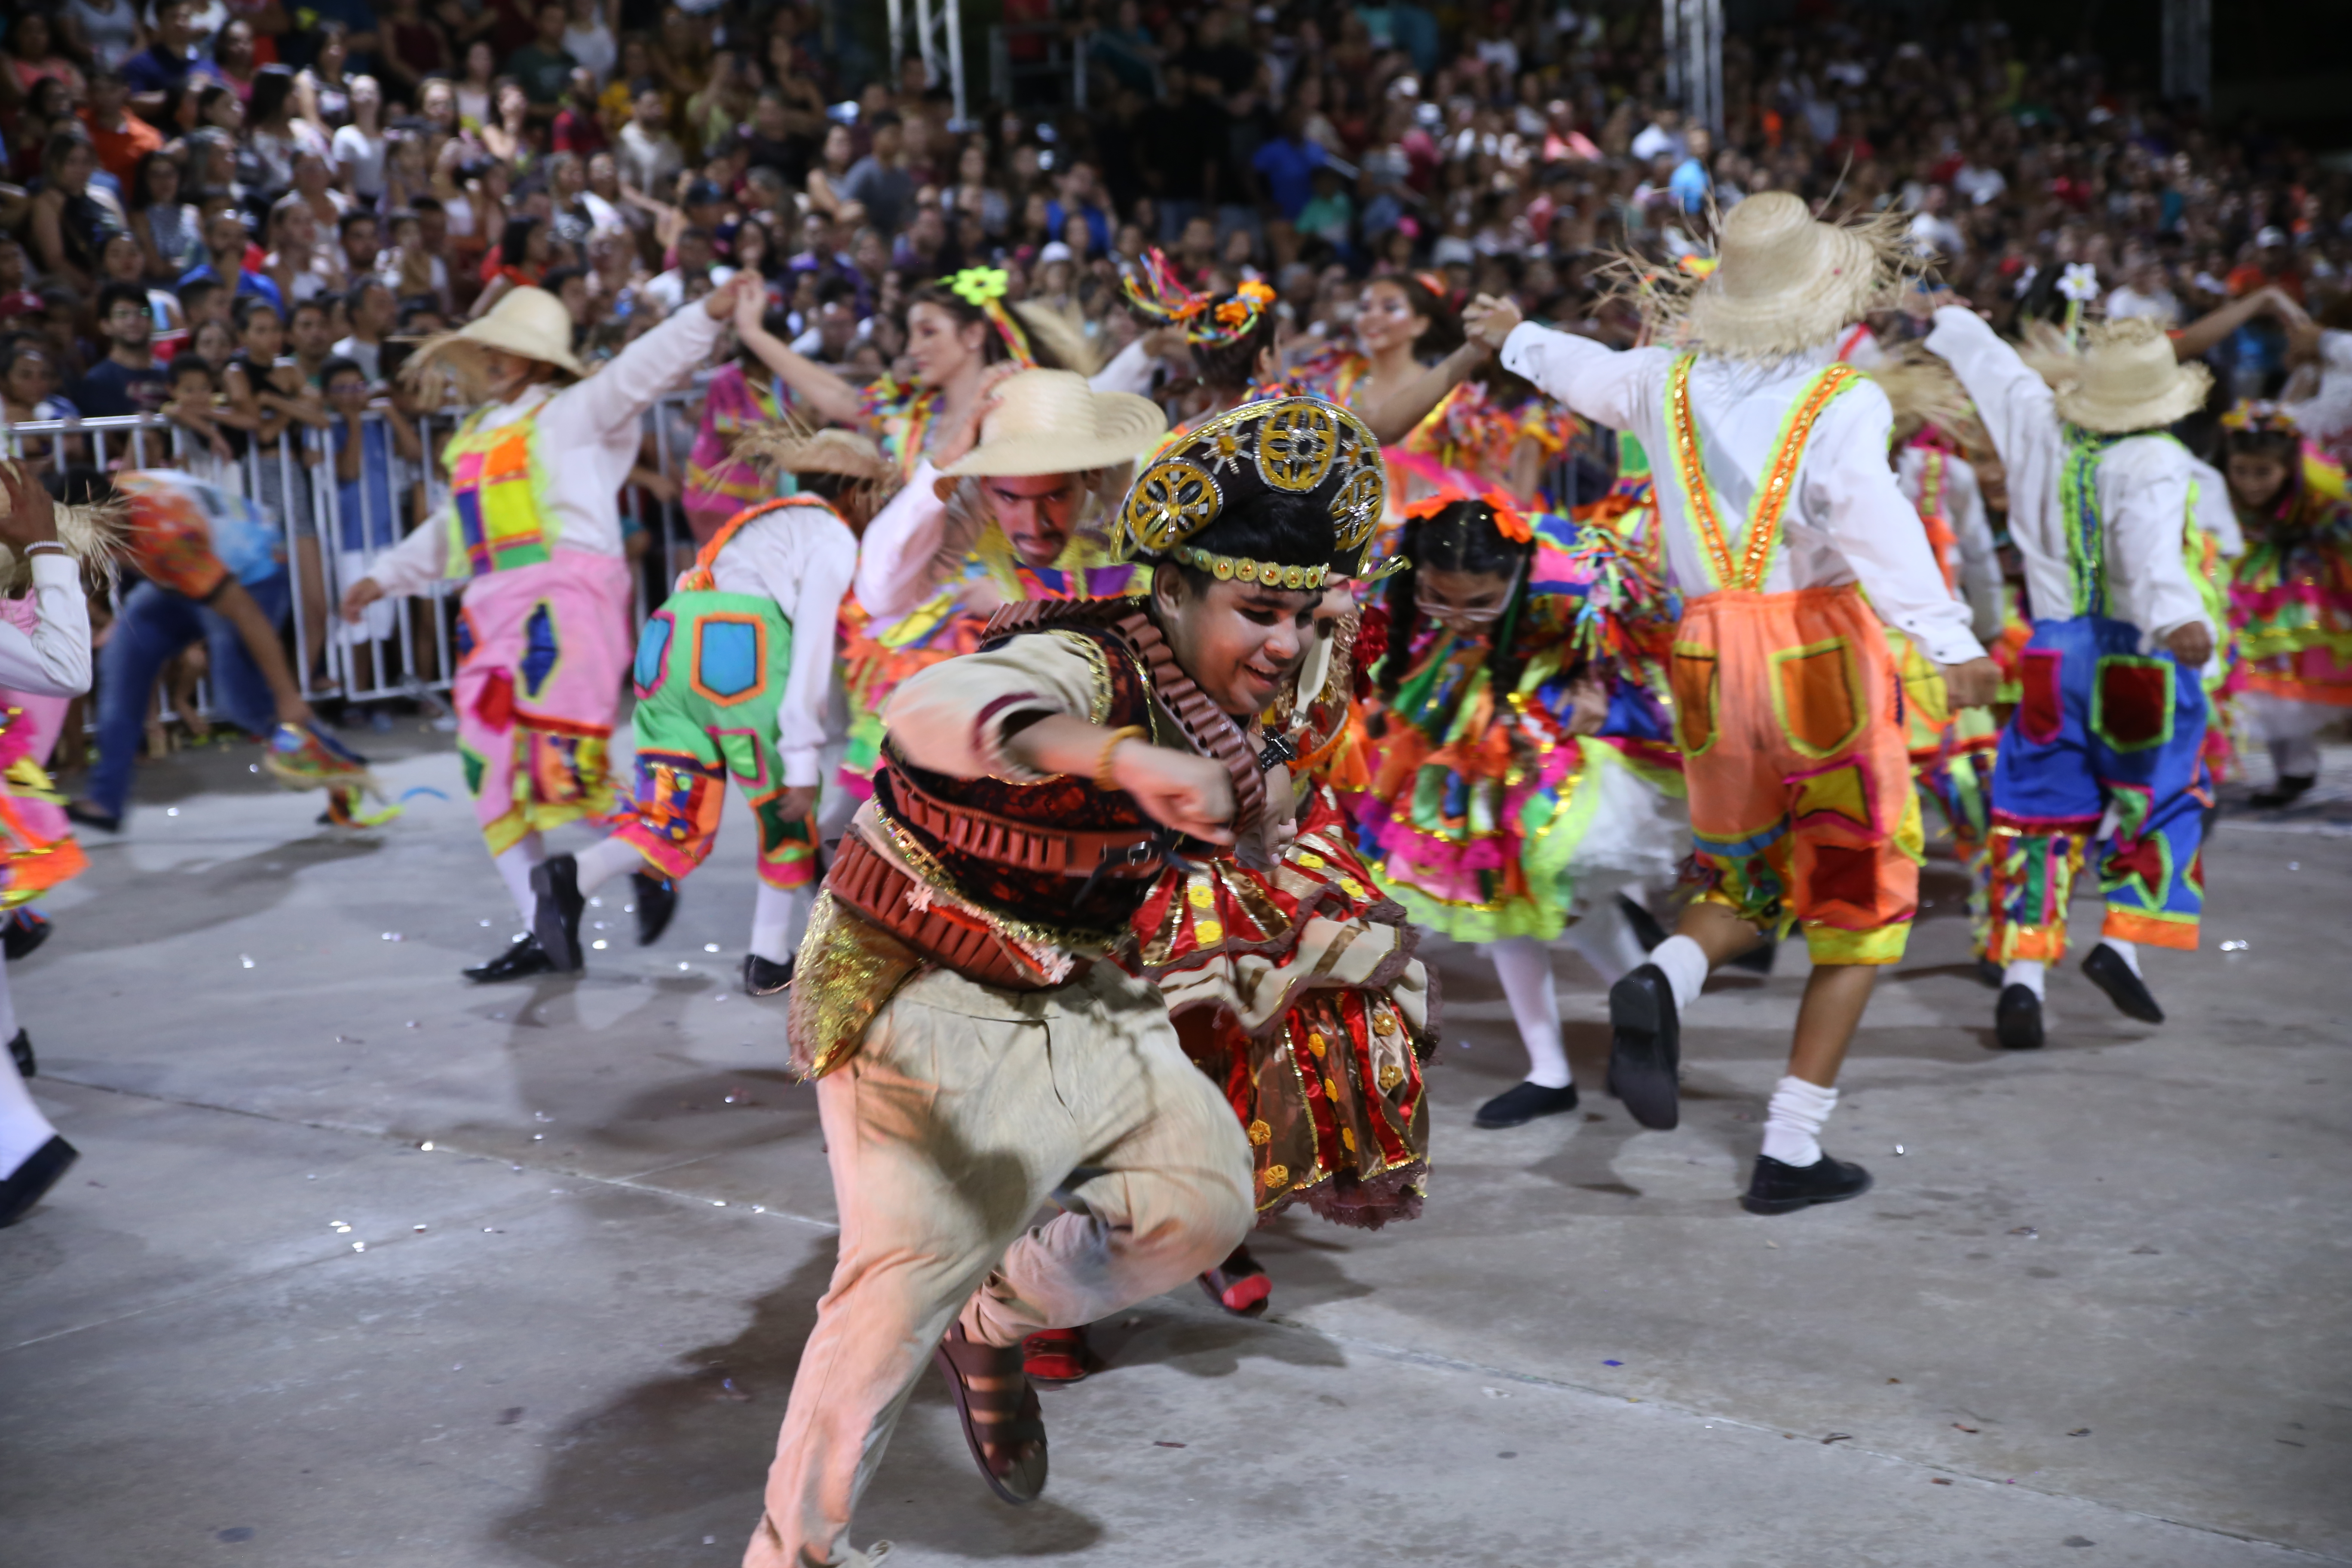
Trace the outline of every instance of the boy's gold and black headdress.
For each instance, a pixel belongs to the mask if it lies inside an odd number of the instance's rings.
[[[1120,509],[1115,539],[1124,554],[1171,559],[1223,579],[1258,583],[1288,590],[1320,589],[1329,579],[1357,576],[1386,502],[1386,477],[1378,442],[1351,411],[1318,395],[1286,395],[1241,405],[1171,439],[1145,463]],[[1267,562],[1222,553],[1190,543],[1222,518],[1271,495],[1297,496],[1321,505],[1332,526],[1328,556],[1323,560]]]

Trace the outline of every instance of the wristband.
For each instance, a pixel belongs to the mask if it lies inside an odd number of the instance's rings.
[[[52,540],[35,542],[24,547],[23,554],[28,558],[35,554],[46,552],[53,552],[60,555],[65,555],[68,553],[62,542]]]
[[[1118,745],[1129,739],[1145,739],[1149,732],[1143,726],[1129,725],[1112,731],[1098,754],[1092,781],[1097,788],[1105,793],[1115,793],[1118,787],[1110,776],[1112,760]]]

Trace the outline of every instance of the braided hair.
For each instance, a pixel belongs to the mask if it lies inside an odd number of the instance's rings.
[[[1249,391],[1254,383],[1260,353],[1275,345],[1277,322],[1272,309],[1259,310],[1250,329],[1228,342],[1190,343],[1200,382],[1213,393],[1224,396],[1237,396]],[[1229,302],[1249,303],[1235,293],[1214,297],[1210,303],[1212,312]]]
[[[1527,658],[1516,646],[1529,595],[1535,540],[1518,542],[1505,538],[1496,524],[1493,508],[1482,500],[1456,500],[1430,516],[1408,520],[1397,548],[1410,564],[1389,579],[1384,600],[1389,616],[1388,644],[1374,679],[1382,699],[1393,699],[1407,671],[1423,621],[1417,589],[1419,572],[1424,568],[1502,576],[1515,581],[1511,598],[1493,628],[1487,662],[1490,688],[1499,703],[1517,689]]]

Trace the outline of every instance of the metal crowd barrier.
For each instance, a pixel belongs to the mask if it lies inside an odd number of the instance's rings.
[[[55,466],[62,444],[66,468],[175,469],[244,496],[278,531],[291,581],[290,662],[306,700],[340,699],[358,704],[407,697],[435,707],[451,686],[453,613],[461,583],[443,582],[415,599],[388,599],[359,627],[345,626],[336,609],[345,590],[415,527],[436,525],[448,487],[436,454],[463,415],[455,409],[430,413],[416,420],[423,462],[402,459],[393,443],[388,412],[372,407],[362,417],[362,458],[355,516],[346,516],[335,468],[337,432],[296,425],[270,443],[250,440],[243,458],[222,460],[188,430],[161,416],[137,416],[0,423],[0,451],[11,458],[41,457]],[[652,535],[652,545],[635,574],[635,624],[641,626],[690,553],[691,537],[677,501],[646,507],[637,487],[625,489],[623,516]],[[644,416],[657,473],[681,485],[703,395],[699,386],[665,395]],[[323,612],[326,631],[320,668],[305,656]],[[368,467],[370,450],[381,450],[384,470],[381,483]]]

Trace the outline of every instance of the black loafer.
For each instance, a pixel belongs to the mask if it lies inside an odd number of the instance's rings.
[[[2142,979],[2121,956],[2102,942],[2086,956],[2082,966],[2083,973],[2106,994],[2116,1008],[2127,1016],[2154,1025],[2165,1022],[2165,1015]]]
[[[1612,1035],[1608,1085],[1639,1123],[1653,1130],[1671,1130],[1678,1125],[1679,1023],[1671,984],[1659,966],[1646,963],[1618,981],[1608,994]]]
[[[8,962],[14,963],[27,957],[47,941],[54,930],[52,922],[29,906],[24,906],[13,910],[4,929],[0,927],[0,951]]]
[[[1538,1118],[1573,1110],[1579,1103],[1578,1089],[1572,1084],[1556,1089],[1524,1081],[1482,1105],[1475,1113],[1473,1124],[1483,1129],[1502,1129],[1518,1126]]]
[[[78,1158],[78,1151],[61,1137],[52,1136],[0,1184],[0,1229],[15,1224],[51,1189]]]
[[[491,984],[515,981],[556,972],[556,966],[541,947],[535,935],[526,934],[519,939],[499,957],[463,971],[464,977],[478,984]]]
[[[8,1043],[8,1052],[19,1075],[26,1079],[37,1075],[37,1058],[26,1029],[22,1026]]]
[[[781,992],[791,984],[794,964],[789,960],[780,965],[753,953],[746,953],[742,971],[742,985],[746,994],[756,996],[771,995]]]
[[[676,882],[641,871],[631,873],[631,880],[639,946],[650,945],[663,934],[675,914],[678,900]]]
[[[1786,1214],[1816,1205],[1838,1202],[1860,1195],[1873,1185],[1871,1175],[1863,1166],[1833,1160],[1825,1154],[1811,1166],[1792,1166],[1768,1156],[1759,1155],[1748,1191],[1739,1199],[1742,1207],[1754,1215]]]
[[[2019,983],[2004,986],[1996,1005],[1996,1039],[2002,1048],[2015,1050],[2040,1049],[2044,1044],[2042,1001],[2030,987]]]
[[[2305,775],[2280,775],[2272,789],[2255,794],[2250,800],[2250,805],[2258,809],[2276,809],[2287,806],[2315,785],[2316,774]]]

